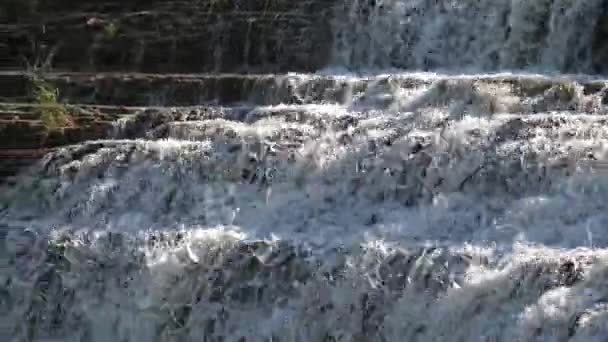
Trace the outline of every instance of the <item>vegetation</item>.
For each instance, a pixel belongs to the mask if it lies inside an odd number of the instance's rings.
[[[34,101],[38,106],[38,112],[42,121],[47,128],[52,129],[70,126],[72,121],[69,113],[66,107],[59,102],[59,94],[58,89],[46,82],[38,78],[34,78],[33,82],[34,92]]]
[[[113,40],[117,37],[119,32],[119,28],[117,24],[113,22],[111,22],[104,26],[104,37],[109,40]]]

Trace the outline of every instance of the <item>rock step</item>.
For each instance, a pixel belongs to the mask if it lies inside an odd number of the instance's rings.
[[[28,166],[29,166],[44,156],[44,155],[53,149],[0,149],[0,179],[15,175],[17,171]]]
[[[98,105],[74,104],[66,104],[65,107],[73,120],[80,126],[86,123],[104,121],[113,121],[129,115],[132,115],[144,109],[144,107],[134,107],[120,106]],[[0,102],[0,120],[40,120],[40,111],[45,107],[34,103],[22,103]]]
[[[44,75],[44,79],[57,87],[63,101],[72,103],[141,106],[185,106],[215,103],[228,105],[240,103],[264,104],[297,103],[301,101],[293,97],[302,95],[310,97],[314,95],[316,102],[331,101],[333,95],[328,93],[335,89],[334,102],[340,102],[342,98],[340,92],[351,86],[350,82],[330,77],[305,76],[284,74],[280,75],[267,74],[261,75],[227,74],[154,74],[130,73],[50,73]],[[30,76],[19,72],[1,72],[0,77],[0,96],[7,99],[28,97],[31,86]]]
[[[114,130],[111,140],[98,141],[72,146],[69,150],[95,151],[104,148],[100,153],[133,153],[132,146],[139,146],[146,150],[148,146],[171,146],[161,158],[168,166],[183,157],[178,150],[202,153],[206,158],[193,158],[193,163],[204,168],[208,156],[222,170],[238,170],[232,176],[254,177],[257,171],[269,167],[273,168],[273,183],[288,180],[293,160],[318,142],[330,141],[333,146],[340,146],[355,153],[356,163],[349,161],[338,168],[362,167],[367,172],[376,167],[394,170],[417,170],[429,168],[429,182],[439,193],[461,191],[474,175],[475,190],[488,194],[530,191],[541,189],[551,181],[546,175],[570,175],[577,170],[606,172],[606,153],[600,142],[607,136],[607,116],[595,115],[574,115],[568,112],[532,115],[499,114],[485,120],[466,118],[455,118],[444,125],[445,120],[406,113],[387,115],[378,112],[358,113],[349,112],[333,113],[330,105],[311,108],[299,115],[304,106],[293,106],[293,108],[254,108],[244,117],[236,115],[240,109],[227,108],[227,116],[223,117],[211,107],[207,113],[184,113],[169,107],[165,110],[149,109],[124,122]],[[402,193],[405,202],[416,201],[415,196],[427,196],[425,185],[414,179],[401,179],[399,184],[404,186],[415,185],[413,192]],[[435,183],[434,176],[448,177],[453,181]],[[264,150],[270,153],[262,161],[254,156]],[[253,152],[254,159],[246,158],[239,162],[241,156],[252,156],[247,152]],[[523,182],[507,180],[514,175]],[[439,168],[431,160],[443,163]],[[151,152],[150,157],[157,158],[156,152]],[[397,176],[393,172],[386,177]]]
[[[190,141],[210,141],[238,147],[253,139],[276,145],[283,152],[294,151],[308,141],[318,139],[328,132],[342,132],[341,138],[348,145],[352,135],[365,134],[370,123],[377,121],[377,112],[360,113],[338,110],[333,106],[290,105],[258,107],[253,106],[227,107],[212,106],[167,108],[158,107],[142,109],[130,108],[135,115],[116,117],[126,119],[116,126],[110,121],[87,121],[80,127],[69,127],[58,129],[48,129],[38,120],[0,120],[0,178],[12,177],[22,169],[38,160],[42,154],[35,154],[30,151],[46,151],[55,147],[75,144],[86,141],[108,138],[123,139],[144,139],[148,140],[171,139]],[[492,127],[482,125],[479,129],[471,128],[462,133],[493,142],[486,146],[499,146],[528,141],[537,138],[546,140],[565,156],[578,156],[577,165],[605,171],[608,167],[602,156],[592,149],[579,147],[588,145],[591,140],[604,137],[608,116],[602,115],[576,115],[570,112],[553,112],[544,114],[530,115],[525,113],[513,114],[498,114],[492,118]],[[423,130],[433,131],[441,125],[441,120],[430,121],[416,116],[398,114],[384,122],[391,128],[373,144],[392,146],[393,142],[408,135],[413,126]],[[554,146],[569,145],[578,147],[566,153]],[[250,135],[249,126],[258,128],[260,136],[256,138]],[[451,127],[461,127],[459,118],[453,118]]]
[[[192,106],[216,104],[230,106],[239,104],[262,105],[295,104],[340,104],[344,105],[383,108],[397,105],[402,110],[413,110],[421,106],[442,106],[454,101],[482,102],[489,106],[488,111],[525,112],[540,112],[550,110],[564,110],[603,111],[608,103],[608,80],[553,78],[537,76],[498,76],[466,77],[401,75],[358,77],[328,76],[309,74],[176,74],[114,73],[65,73],[57,72],[44,74],[44,79],[56,86],[63,102],[90,105],[133,106]],[[27,98],[31,83],[28,74],[16,72],[0,72],[0,98]],[[581,107],[583,103],[594,108]]]
[[[307,9],[312,10],[329,9],[335,0],[302,0],[297,3],[287,0],[225,0],[221,1],[207,0],[107,0],[100,1],[92,0],[70,0],[62,1],[44,0],[28,3],[18,0],[6,0],[0,6],[0,13],[5,14],[21,14],[21,17],[10,17],[8,22],[25,22],[38,19],[42,21],[41,15],[46,14],[58,14],[86,12],[97,12],[115,14],[137,11],[150,11],[154,10],[181,11],[188,9],[218,13],[224,13],[238,11],[257,11],[261,12],[272,11],[290,11]]]
[[[133,108],[102,106],[87,106],[69,105],[65,107],[69,114],[72,127],[49,128],[40,120],[40,111],[43,107],[34,104],[0,103],[0,184],[12,183],[11,179],[21,171],[34,163],[49,151],[56,147],[74,144],[89,140],[93,140],[105,138],[113,131],[113,121],[125,116],[134,114],[139,109]]]
[[[55,147],[65,145],[74,144],[82,141],[100,139],[106,136],[108,132],[112,127],[112,123],[108,121],[93,122],[85,126],[68,127],[51,129],[47,127],[39,120],[0,120],[0,149],[26,149]]]
[[[294,3],[287,1],[253,1],[249,3],[238,1],[178,1],[141,3],[132,1],[96,4],[88,0],[70,7],[60,4],[56,8],[41,6],[30,16],[17,16],[21,19],[8,18],[0,28],[0,32],[7,32],[6,59],[0,66],[5,69],[41,64],[48,60],[48,66],[58,69],[89,71],[197,72],[252,72],[314,71],[328,64],[332,44],[330,22],[332,0],[313,0]]]
[[[16,175],[22,170],[33,164],[53,148],[68,145],[75,144],[83,141],[100,139],[106,137],[112,127],[111,122],[97,122],[84,127],[73,127],[57,129],[47,129],[40,121],[18,120],[0,120],[0,184],[9,182],[10,178]]]

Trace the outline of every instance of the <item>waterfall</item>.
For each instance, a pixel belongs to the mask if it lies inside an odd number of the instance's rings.
[[[411,70],[484,71],[522,70],[585,73],[593,70],[592,60],[594,31],[599,18],[604,14],[601,0],[581,1],[560,1],[546,0],[536,1],[504,0],[490,1],[458,0],[446,1],[424,0],[358,0],[344,2],[338,5],[334,23],[334,44],[333,63],[353,69],[369,69],[398,68]]]
[[[106,105],[118,112],[138,105],[137,112],[117,120],[104,139],[85,141],[54,149],[0,192],[0,341],[159,341],[284,341],[605,341],[608,337],[608,118],[608,81],[600,76],[602,0],[490,0],[374,0],[324,1],[303,2],[298,8],[331,6],[333,48],[327,68],[317,73],[176,75],[52,73],[46,76],[58,86],[62,99],[75,105]],[[258,22],[252,19],[244,28],[245,40],[226,35],[221,41],[247,41],[242,59],[255,64],[260,48],[274,56],[273,41],[257,44]],[[315,45],[305,34],[311,17],[298,12],[298,40],[284,37],[289,31],[276,32],[281,44]],[[236,0],[237,11],[216,20],[229,32],[231,16],[249,15]],[[266,7],[260,19],[281,16]],[[220,66],[222,54],[204,57]]]

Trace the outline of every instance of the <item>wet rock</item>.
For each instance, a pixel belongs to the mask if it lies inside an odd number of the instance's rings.
[[[163,137],[163,133],[159,131],[154,131],[164,124],[174,121],[175,115],[168,110],[155,110],[149,109],[141,112],[132,117],[127,119],[119,130],[117,138],[124,138],[133,139],[146,137],[149,135],[159,138]]]
[[[584,279],[584,274],[582,268],[573,261],[569,260],[561,264],[559,268],[559,280],[560,284],[567,286],[572,286],[578,282]]]
[[[443,249],[424,249],[410,253],[398,251],[385,259],[379,267],[379,274],[382,285],[392,292],[398,293],[410,286],[421,291],[437,294],[453,286],[455,281],[461,281],[461,278],[469,263],[465,257],[458,255],[452,255],[447,251]]]

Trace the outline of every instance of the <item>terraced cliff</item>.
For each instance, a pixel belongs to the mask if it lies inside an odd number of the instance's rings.
[[[295,341],[605,341],[608,336],[608,195],[608,81],[605,76],[606,3],[602,0],[479,1],[393,0],[295,1],[269,0],[146,1],[142,0],[6,1],[0,4],[1,53],[0,90],[0,177],[6,184],[0,193],[0,341]]]
[[[328,63],[332,44],[330,22],[333,0],[308,0],[295,2],[280,0],[235,1],[230,0],[160,1],[107,1],[33,1],[32,9],[20,11],[8,17],[1,30],[8,33],[7,48],[9,56],[2,67],[11,68],[22,65],[24,57],[28,62],[48,62],[53,68],[66,71],[110,71],[163,73],[315,71]]]
[[[133,72],[162,73],[176,73],[227,72],[236,73],[302,71],[314,71],[328,63],[331,46],[330,18],[332,3],[326,0],[292,2],[270,0],[258,1],[43,1],[7,1],[0,5],[0,28],[3,38],[0,44],[0,68],[7,71],[0,74],[0,101],[5,103],[0,110],[0,182],[36,160],[51,148],[80,141],[104,137],[113,119],[134,110],[113,106],[117,104],[128,106],[146,106],[161,102],[164,89],[185,98],[181,103],[186,105],[199,104],[193,98],[198,89],[176,82],[163,83],[164,75],[130,76]],[[74,121],[77,127],[56,127],[50,130],[37,119],[36,101],[33,97],[32,75],[67,83],[65,88],[58,84],[61,100],[79,109]],[[111,80],[100,86],[73,72],[111,72],[127,89],[117,89]],[[223,83],[217,87],[226,97],[233,96],[229,78],[219,77]],[[68,73],[60,80],[51,73],[58,70]],[[124,84],[133,76],[136,80],[131,85]],[[81,104],[97,106],[84,108]]]
[[[0,174],[10,175],[40,154],[36,149],[45,149],[60,145],[63,138],[48,144],[45,135],[61,136],[60,129],[49,132],[37,121],[31,81],[33,76],[51,79],[62,101],[78,107],[83,104],[97,106],[90,114],[97,117],[74,120],[86,123],[84,127],[68,128],[82,138],[89,132],[96,132],[90,138],[102,137],[113,116],[132,113],[119,107],[159,105],[184,106],[241,102],[267,103],[262,97],[277,97],[276,90],[290,93],[289,77],[280,75],[288,72],[314,72],[329,66],[360,68],[390,67],[432,69],[439,67],[465,67],[470,61],[467,53],[475,50],[484,37],[474,32],[468,43],[454,41],[454,48],[468,50],[452,62],[439,61],[450,48],[444,47],[420,50],[420,38],[408,37],[416,33],[409,27],[419,18],[430,18],[421,27],[438,19],[440,24],[460,29],[458,23],[449,21],[458,18],[456,7],[435,6],[430,1],[420,1],[413,7],[364,1],[352,3],[332,0],[310,0],[294,2],[278,0],[241,1],[236,0],[156,1],[92,1],[8,0],[0,4],[0,71],[0,101],[4,102],[2,113],[3,140],[10,139],[1,145]],[[570,6],[563,16],[576,18],[595,10],[594,17],[589,17],[586,42],[578,53],[584,60],[579,63],[569,57],[567,50],[557,51],[558,59],[569,62],[554,66],[561,71],[603,71],[606,47],[606,5],[595,0],[583,6]],[[477,63],[484,69],[533,66],[543,61],[542,44],[528,43],[526,51],[514,47],[516,42],[502,44],[507,50],[496,49],[494,61]],[[506,23],[492,23],[508,37],[517,23],[528,20],[518,16],[518,7],[497,7],[496,11],[504,11]],[[535,9],[551,20],[561,20],[555,5],[542,4]],[[41,136],[36,146],[25,141],[20,148],[13,136]],[[532,30],[539,40],[552,44],[551,30]],[[470,14],[486,9],[482,6],[468,4],[460,9]],[[276,98],[274,103],[298,103],[297,98]],[[24,103],[31,109],[14,111]],[[471,30],[477,30],[478,22],[472,21]],[[65,138],[66,143],[76,141],[72,132],[72,138]],[[411,23],[400,20],[400,16],[411,19]]]

